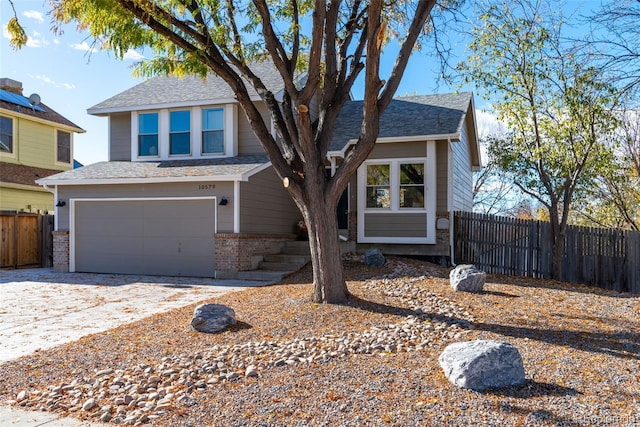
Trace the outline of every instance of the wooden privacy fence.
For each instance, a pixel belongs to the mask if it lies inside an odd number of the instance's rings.
[[[17,212],[0,212],[0,268],[16,268],[30,266],[50,267],[53,263],[53,238],[52,233],[54,226],[54,215]]]
[[[551,278],[552,253],[550,239],[551,229],[549,222],[519,219],[467,212],[455,212],[454,221],[455,261],[459,264],[473,264],[487,273],[514,275],[538,278]],[[562,281],[586,284],[612,290],[629,292],[640,294],[640,232],[622,230],[569,226],[566,234]]]

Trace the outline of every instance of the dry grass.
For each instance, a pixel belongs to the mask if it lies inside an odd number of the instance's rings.
[[[365,284],[367,280],[388,274],[399,262],[409,264],[426,277],[413,285],[448,300],[473,317],[472,328],[462,339],[496,339],[514,344],[522,353],[528,381],[522,386],[480,393],[453,387],[438,366],[437,358],[451,338],[418,352],[385,353],[377,356],[357,355],[303,366],[285,366],[263,370],[258,377],[220,383],[202,392],[194,392],[188,402],[153,424],[163,426],[238,425],[400,425],[568,425],[640,425],[640,297],[556,282],[497,276],[489,276],[483,294],[454,293],[448,285],[448,270],[423,262],[393,259],[384,268],[366,269],[357,261],[346,261],[349,289],[356,298],[346,305],[320,305],[309,302],[311,273],[308,268],[286,279],[281,285],[224,295],[215,301],[232,306],[236,312],[239,324],[219,334],[209,335],[191,331],[188,326],[195,305],[168,312],[0,365],[0,401],[12,399],[23,389],[43,389],[52,384],[69,383],[73,378],[90,377],[105,367],[121,369],[143,363],[157,364],[161,357],[198,352],[216,345],[227,345],[266,340],[279,341],[345,331],[356,332],[399,321],[409,311],[402,298],[387,296]]]

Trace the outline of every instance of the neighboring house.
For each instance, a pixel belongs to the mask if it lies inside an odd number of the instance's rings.
[[[84,133],[82,129],[40,101],[39,96],[33,94],[28,98],[22,95],[22,83],[8,78],[0,78],[0,211],[46,212],[54,210],[54,196],[41,186],[36,184],[36,180],[71,169],[73,165],[72,155],[74,133]]]
[[[220,79],[158,77],[138,85],[88,109],[89,114],[109,117],[109,160],[38,180],[53,190],[62,207],[56,209],[57,230],[54,234],[54,265],[57,271],[76,271],[228,277],[255,267],[254,257],[279,251],[284,241],[295,238],[294,227],[302,217],[277,176],[227,85]],[[472,170],[480,165],[472,94],[465,93],[394,99],[382,118],[379,144],[345,191],[338,213],[342,237],[364,246],[374,244],[387,252],[447,257],[451,249],[452,211],[472,209]],[[341,162],[360,130],[361,104],[355,101],[347,103],[338,122],[327,163],[328,174]],[[279,77],[271,65],[263,64],[257,72],[277,94]],[[253,98],[267,120],[270,114],[257,94]]]

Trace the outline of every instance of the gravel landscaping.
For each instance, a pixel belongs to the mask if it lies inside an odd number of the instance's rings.
[[[209,301],[233,307],[239,322],[218,334],[205,334],[193,331],[188,323],[197,304],[163,313],[73,342],[0,364],[0,401],[29,409],[45,410],[88,420],[127,425],[182,426],[224,426],[497,425],[640,426],[640,297],[557,282],[488,275],[483,293],[454,292],[449,285],[448,269],[430,263],[391,257],[384,267],[366,268],[358,256],[344,259],[352,298],[346,305],[319,305],[311,302],[310,267],[285,279],[280,285],[227,294]],[[457,388],[449,382],[438,365],[438,356],[449,343],[477,339],[505,340],[520,349],[528,379],[524,385],[480,392]]]

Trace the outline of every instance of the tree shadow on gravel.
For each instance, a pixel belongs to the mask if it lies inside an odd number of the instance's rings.
[[[640,334],[629,332],[604,333],[604,332],[560,330],[544,328],[539,329],[530,327],[510,326],[492,323],[470,322],[476,329],[516,338],[525,338],[557,345],[568,346],[575,349],[595,353],[599,353],[625,359],[640,360]]]
[[[487,274],[486,283],[491,283],[522,287],[541,288],[555,290],[561,290],[571,292],[591,294],[617,298],[640,298],[640,295],[632,294],[631,293],[605,289],[594,286],[589,286],[581,284],[571,283],[548,279],[541,279],[526,277],[510,276],[494,274]]]
[[[583,393],[573,388],[561,386],[556,384],[537,382],[533,380],[527,380],[522,385],[515,386],[489,389],[477,392],[484,395],[493,395],[506,397],[521,398],[525,399],[528,398],[549,396],[547,397],[563,397],[581,395]]]
[[[416,316],[422,314],[422,313],[412,309],[404,307],[401,307],[385,304],[363,299],[352,294],[349,297],[347,302],[342,305],[351,307],[366,311],[383,314],[388,314],[406,317],[412,315]]]

